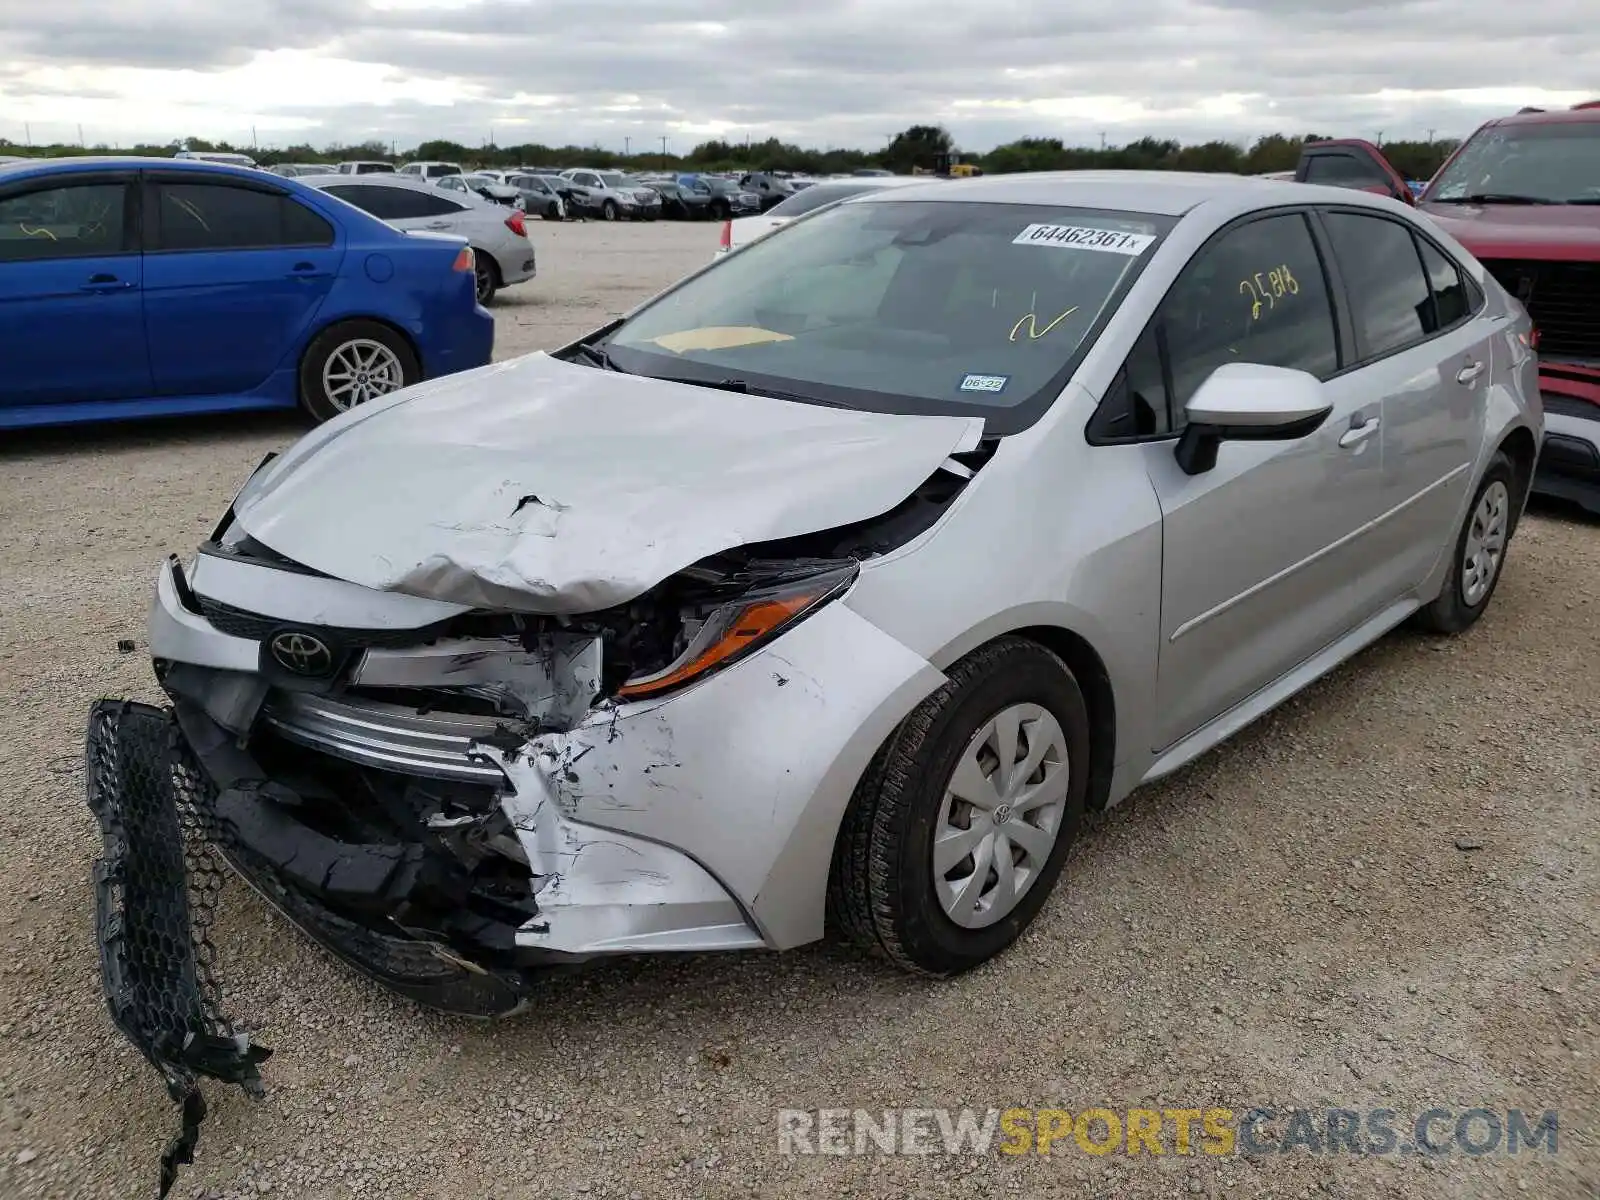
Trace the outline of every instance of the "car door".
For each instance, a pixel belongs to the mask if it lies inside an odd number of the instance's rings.
[[[1277,680],[1377,611],[1377,589],[1365,573],[1364,528],[1382,512],[1382,429],[1374,400],[1339,374],[1348,333],[1323,268],[1309,212],[1282,210],[1238,221],[1209,240],[1175,281],[1124,371],[1129,394],[1139,398],[1129,436],[1145,440],[1149,476],[1163,512],[1163,559],[1158,684],[1157,752],[1168,748]],[[1170,439],[1186,425],[1184,406],[1215,368],[1240,361],[1300,369],[1322,379],[1332,413],[1318,430],[1297,440],[1223,442],[1213,468],[1191,477],[1178,466]]]
[[[1293,177],[1299,182],[1351,188],[1388,196],[1410,205],[1415,203],[1412,192],[1404,177],[1389,163],[1377,146],[1359,139],[1341,139],[1306,144]]]
[[[136,173],[130,172],[76,172],[27,179],[0,190],[0,406],[131,399],[150,396],[152,388],[143,317],[144,297],[138,242]]]
[[[1483,402],[1492,372],[1493,322],[1473,319],[1483,302],[1453,260],[1409,222],[1366,209],[1327,209],[1318,214],[1330,243],[1353,322],[1358,377],[1364,389],[1382,403],[1385,518],[1371,538],[1375,553],[1369,569],[1382,577],[1386,591],[1396,597],[1424,581],[1456,528],[1484,433]]]
[[[147,171],[143,208],[146,329],[155,388],[160,395],[219,395],[248,393],[262,386],[277,371],[295,369],[290,354],[307,333],[338,272],[343,254],[343,234],[335,225],[277,185],[233,175]]]

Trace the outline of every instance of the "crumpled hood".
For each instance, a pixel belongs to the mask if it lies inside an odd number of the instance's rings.
[[[1600,206],[1533,205],[1529,206],[1445,204],[1426,202],[1418,207],[1478,258],[1530,258],[1567,261],[1600,261]]]
[[[593,612],[632,599],[675,572],[722,550],[828,529],[881,515],[903,500],[952,453],[975,447],[982,419],[863,413],[678,384],[565,363],[539,353],[416,386],[342,415],[312,432],[250,480],[234,505],[239,525],[262,544],[311,568],[368,587],[479,607],[553,613]]]

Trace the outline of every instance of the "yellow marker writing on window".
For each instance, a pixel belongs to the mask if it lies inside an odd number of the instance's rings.
[[[1286,264],[1263,272],[1257,272],[1241,280],[1237,291],[1250,299],[1252,320],[1259,320],[1264,307],[1270,312],[1279,301],[1299,293],[1299,285],[1290,268]]]
[[[1028,340],[1036,340],[1043,338],[1077,310],[1079,306],[1073,306],[1060,314],[1041,329],[1038,327],[1036,314],[1032,312],[1027,313],[1015,323],[1010,332],[1008,341],[1017,342],[1019,334],[1026,325]]]
[[[53,241],[59,240],[53,232],[47,228],[41,227],[30,229],[24,222],[19,222],[18,226],[20,230],[25,236],[34,237],[43,237]]]

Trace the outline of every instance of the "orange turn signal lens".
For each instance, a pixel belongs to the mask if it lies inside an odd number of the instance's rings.
[[[456,272],[473,272],[475,267],[473,250],[467,246],[463,246],[459,252],[452,269]]]
[[[657,673],[631,678],[617,690],[617,698],[627,700],[642,699],[665,693],[733,661],[774,636],[814,608],[843,591],[855,579],[856,568],[853,563],[847,569],[830,571],[788,586],[737,599],[715,610],[706,620],[680,657]]]

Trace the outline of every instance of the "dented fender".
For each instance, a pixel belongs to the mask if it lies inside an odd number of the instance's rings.
[[[785,949],[822,937],[829,866],[836,834],[851,795],[879,745],[917,704],[946,681],[943,673],[843,604],[830,604],[752,656],[681,693],[659,701],[601,708],[570,732],[537,735],[517,753],[499,756],[516,791],[502,802],[532,862],[575,871],[569,856],[610,831],[638,843],[656,843],[689,863],[668,874],[690,900],[700,897],[690,867],[701,869],[733,898],[769,948]],[[542,915],[559,937],[563,888],[590,888],[616,866],[649,872],[648,852],[612,846],[588,859],[599,875],[582,874],[539,899]],[[639,873],[633,903],[647,903],[660,894],[660,882]]]

